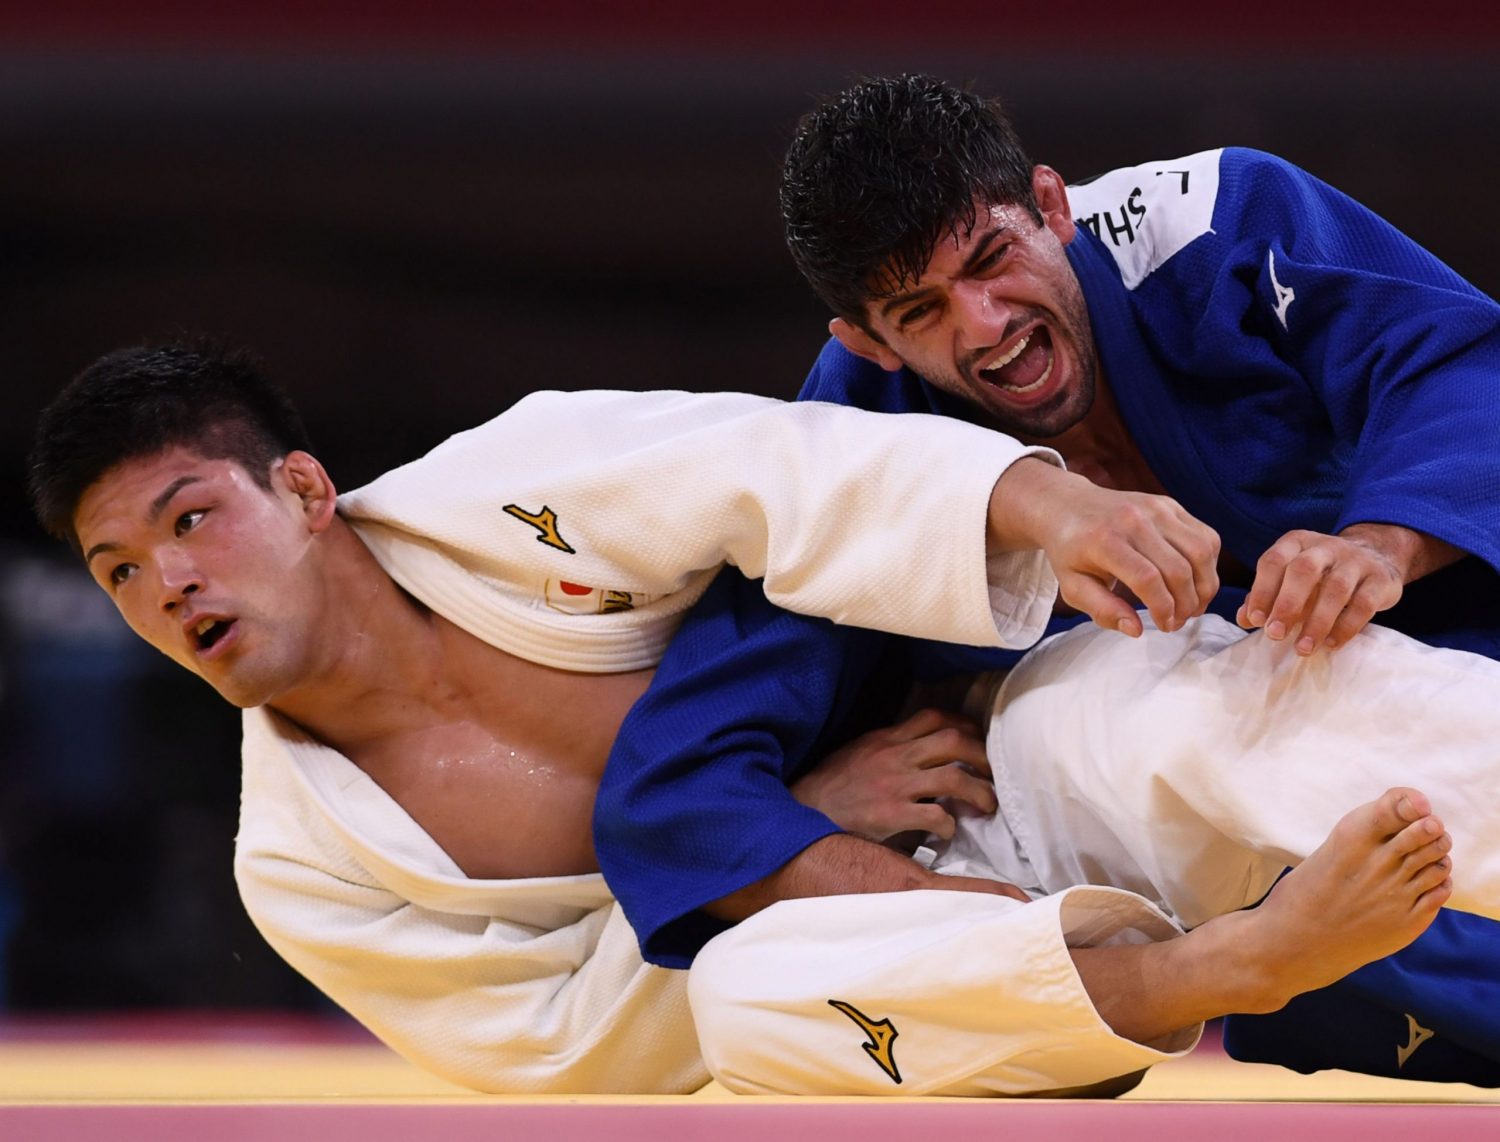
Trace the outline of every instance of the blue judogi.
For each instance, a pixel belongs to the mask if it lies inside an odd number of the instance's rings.
[[[1332,533],[1359,521],[1401,524],[1452,542],[1475,555],[1415,583],[1379,621],[1432,644],[1500,655],[1500,307],[1420,247],[1349,198],[1273,156],[1230,149],[1110,173],[1069,193],[1080,232],[1066,250],[1084,291],[1104,373],[1135,442],[1170,495],[1219,532],[1226,550],[1248,567],[1283,533],[1298,528]],[[1013,662],[1005,652],[936,647],[784,614],[733,573],[725,573],[690,616],[618,738],[596,805],[595,835],[601,866],[653,962],[682,967],[720,926],[696,909],[769,874],[836,826],[790,797],[785,786],[802,767],[860,729],[860,713],[895,714],[864,693],[871,685]],[[1413,947],[1270,1016],[1230,1018],[1225,1041],[1235,1056],[1308,1070],[1326,1067],[1500,1085],[1500,924],[1447,912]],[[903,371],[890,375],[831,342],[816,363],[800,396],[887,411],[922,411],[974,418],[976,411]],[[1238,599],[1227,595],[1214,609],[1231,614]]]

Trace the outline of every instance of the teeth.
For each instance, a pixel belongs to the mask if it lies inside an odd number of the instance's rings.
[[[204,636],[218,621],[210,618],[205,618],[198,623],[194,629],[196,636],[200,638]]]
[[[999,386],[1007,391],[1018,394],[1023,394],[1038,389],[1049,379],[1052,368],[1051,362],[1037,380],[1027,385],[1019,387],[1006,385]]]
[[[1030,339],[1030,334],[1015,345],[1009,353],[987,366],[981,371],[988,372],[994,371],[1004,367],[1014,360],[1028,346]]]

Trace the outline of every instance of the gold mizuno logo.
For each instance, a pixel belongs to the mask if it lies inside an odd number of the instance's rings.
[[[1434,1036],[1434,1031],[1421,1026],[1412,1015],[1407,1014],[1408,1042],[1403,1046],[1397,1046],[1397,1061],[1398,1071],[1402,1068],[1419,1047]]]
[[[502,510],[539,531],[537,541],[566,553],[573,554],[576,550],[562,539],[558,530],[556,513],[544,504],[539,513],[531,513],[515,504],[504,505]]]
[[[828,1000],[828,1004],[852,1020],[870,1039],[862,1045],[864,1050],[879,1067],[898,1085],[902,1083],[902,1078],[893,1056],[893,1044],[899,1033],[889,1018],[874,1021],[849,1003],[837,1000]]]

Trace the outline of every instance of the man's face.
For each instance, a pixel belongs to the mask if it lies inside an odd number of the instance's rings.
[[[902,363],[935,386],[979,406],[999,429],[1024,438],[1053,438],[1080,420],[1092,406],[1096,384],[1097,359],[1085,300],[1064,248],[1075,232],[1060,179],[1047,168],[1038,168],[1038,202],[1044,216],[1040,225],[1023,206],[978,204],[973,228],[941,238],[919,281],[903,284],[895,295],[867,303],[870,350],[862,353],[889,368]],[[834,332],[857,352],[861,350],[835,324]]]
[[[82,496],[73,521],[91,574],[111,598],[131,628],[147,642],[205,680],[234,705],[245,707],[267,703],[305,677],[313,661],[317,607],[323,602],[314,544],[301,499],[287,481],[285,459],[272,470],[272,489],[263,488],[234,460],[205,458],[187,448],[175,446],[160,453],[123,462],[100,477]]]

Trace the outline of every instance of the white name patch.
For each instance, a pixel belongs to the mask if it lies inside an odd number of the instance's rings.
[[[1200,235],[1210,232],[1219,186],[1220,148],[1177,159],[1115,170],[1085,184],[1067,189],[1075,223],[1090,230],[1114,257],[1126,288],[1133,289],[1156,269]]]

